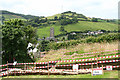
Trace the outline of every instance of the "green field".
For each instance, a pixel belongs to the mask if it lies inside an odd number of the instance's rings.
[[[109,30],[113,31],[114,30],[118,30],[118,25],[116,24],[104,22],[94,22],[84,21],[80,21],[76,24],[71,24],[64,26],[66,31],[68,32],[75,31],[82,31],[89,30],[93,31],[102,29],[105,30]],[[60,27],[62,26],[58,25],[53,25],[51,26],[44,27],[42,28],[38,28],[37,33],[40,38],[45,37],[49,37],[50,35],[50,27],[54,27],[55,36],[56,35],[57,35],[63,32],[60,32]]]
[[[79,23],[73,24],[69,24],[64,26],[64,27],[67,32],[76,31],[82,31],[89,30],[94,31],[103,29],[104,30],[108,30],[112,31],[114,30],[118,30],[118,25],[113,23],[106,22],[103,20],[105,22],[98,22],[82,21],[77,22]],[[49,37],[50,35],[50,27],[54,27],[55,36],[56,35],[58,35],[62,33],[61,31],[60,33],[60,28],[61,26],[58,20],[54,21],[49,21],[51,22],[56,22],[56,24],[54,24],[44,27],[46,26],[40,26],[40,29],[38,25],[38,28],[37,33],[39,37],[40,38],[45,37]],[[35,17],[36,16],[29,15],[19,14],[7,11],[1,11],[5,13],[3,14],[2,14],[5,18],[5,20],[16,18],[24,20],[26,20],[26,18],[31,19]],[[82,14],[75,13],[73,16],[73,12],[69,12],[71,13],[64,13],[64,14],[65,17],[71,19],[74,17],[78,16],[80,16],[76,18],[78,19],[85,20],[85,19],[89,17],[87,17]],[[58,18],[62,15],[64,15],[61,13],[58,14],[56,14],[52,16],[44,17],[44,19],[47,18],[48,20],[50,19],[54,19],[56,15]],[[43,23],[40,24],[46,24],[47,22]],[[71,17],[72,15],[73,17]]]
[[[116,70],[112,70],[114,71],[104,71],[104,74],[102,75],[97,75],[93,76],[90,74],[86,74],[72,75],[51,75],[48,77],[48,75],[29,75],[15,76],[9,76],[8,78],[118,78],[118,71]],[[2,78],[6,78],[8,77],[4,77]]]
[[[37,29],[37,33],[39,37],[40,38],[45,37],[49,37],[50,35],[50,27],[54,27],[54,34],[57,35],[61,33],[59,29],[60,29],[60,26],[57,26],[53,25],[51,26],[40,28]]]
[[[105,22],[91,22],[83,21],[79,21],[79,23],[65,26],[65,30],[69,31],[67,32],[76,31],[80,31],[89,30],[93,31],[102,29],[105,30],[118,30],[118,26],[119,25]]]
[[[56,14],[52,16],[49,16],[46,18],[50,19],[54,19],[55,16],[60,17],[62,15],[60,14]]]
[[[7,21],[7,19],[11,19],[18,18],[23,20],[26,19],[20,16],[14,15],[8,14],[10,15],[6,14],[3,14],[3,15]]]

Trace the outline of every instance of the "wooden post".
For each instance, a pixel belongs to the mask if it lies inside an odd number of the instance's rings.
[[[7,71],[8,74],[8,61],[7,62]],[[9,74],[6,75],[8,76],[6,77],[8,77]]]
[[[103,66],[102,64],[102,73],[104,76]]]
[[[80,65],[80,69],[82,69],[82,65]]]
[[[36,68],[35,69],[36,65],[37,64],[34,64],[34,71]]]
[[[91,64],[92,72],[92,77],[93,75],[93,64]]]
[[[41,53],[40,51],[40,56],[39,56],[41,59]]]
[[[49,76],[49,60],[48,62],[48,78]]]
[[[26,70],[26,63],[24,66],[24,70]]]
[[[96,61],[97,63],[97,68],[98,66],[98,55],[96,55],[97,59]]]
[[[16,75],[16,73],[14,72],[15,77]],[[15,64],[14,67],[15,69]]]

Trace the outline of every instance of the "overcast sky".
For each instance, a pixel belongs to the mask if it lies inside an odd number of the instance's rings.
[[[118,3],[120,0],[0,0],[0,10],[6,10],[17,13],[28,14],[39,16],[49,16],[60,13],[66,11],[71,11],[76,12],[82,14],[83,14],[88,17],[106,18],[111,19],[117,19],[118,17]]]

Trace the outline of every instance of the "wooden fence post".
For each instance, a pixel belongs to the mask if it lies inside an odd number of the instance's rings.
[[[98,66],[98,55],[96,55],[97,59],[96,61],[97,63],[97,68]]]
[[[24,70],[26,70],[26,63],[24,66]]]
[[[48,78],[49,76],[49,60],[48,62]]]
[[[92,77],[93,75],[93,64],[91,64],[92,72]]]
[[[36,63],[33,65],[35,66],[34,68],[36,71]]]
[[[41,58],[41,51],[39,57]]]
[[[80,65],[80,69],[82,69],[82,65]]]
[[[8,71],[8,60],[7,62],[7,78],[9,74]]]
[[[102,64],[102,73],[104,76],[103,66]]]
[[[14,72],[15,77],[16,75],[16,73]],[[15,70],[15,66],[14,64],[14,68]]]

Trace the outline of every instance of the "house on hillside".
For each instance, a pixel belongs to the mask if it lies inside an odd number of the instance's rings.
[[[86,34],[89,35],[94,35],[103,34],[103,32],[99,30],[97,31],[90,31]]]

